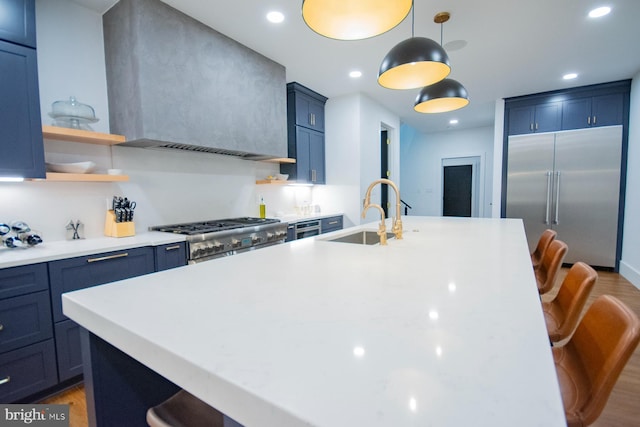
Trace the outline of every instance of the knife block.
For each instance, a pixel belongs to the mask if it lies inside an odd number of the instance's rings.
[[[115,214],[113,210],[108,210],[106,215],[104,232],[105,236],[116,237],[127,237],[135,235],[135,225],[133,221],[129,222],[121,222],[119,223],[115,221]]]

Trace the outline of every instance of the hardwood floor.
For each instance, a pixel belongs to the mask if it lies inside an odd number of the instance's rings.
[[[44,400],[39,403],[52,404],[68,404],[70,409],[69,408],[70,427],[88,427],[87,411],[85,394],[83,385],[76,385],[66,390],[59,394]]]
[[[599,419],[592,425],[598,427],[637,427],[640,423],[640,370],[640,345],[634,353],[626,366],[616,384],[605,408]],[[600,271],[598,280],[587,304],[586,310],[594,299],[603,294],[613,295],[629,306],[640,317],[640,291],[618,274]],[[41,402],[43,403],[70,404],[70,427],[84,427],[88,426],[84,389],[80,384],[58,395]],[[555,288],[543,299],[550,299],[557,291],[558,286],[568,269],[563,269]]]

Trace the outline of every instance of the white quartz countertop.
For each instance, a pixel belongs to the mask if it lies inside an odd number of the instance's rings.
[[[145,232],[134,236],[117,238],[111,237],[47,242],[28,248],[0,248],[0,268],[5,268],[31,264],[94,254],[100,252],[114,251],[146,246],[156,246],[184,241],[186,236],[163,232]]]
[[[522,222],[514,219],[480,219],[404,217],[404,240],[389,240],[388,246],[368,246],[326,241],[362,228],[376,230],[376,223],[70,293],[62,295],[64,313],[89,330],[247,427],[350,426],[566,426],[562,403]]]

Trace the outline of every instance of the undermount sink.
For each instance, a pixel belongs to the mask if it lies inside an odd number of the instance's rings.
[[[376,231],[368,231],[364,230],[331,239],[327,239],[327,241],[336,242],[371,245],[377,244],[381,241]],[[390,239],[394,237],[393,233],[387,233],[387,239]]]

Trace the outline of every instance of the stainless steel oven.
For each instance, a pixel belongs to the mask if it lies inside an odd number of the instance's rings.
[[[296,240],[308,237],[315,236],[320,234],[321,226],[321,220],[309,220],[307,221],[300,221],[295,224],[295,232]]]

